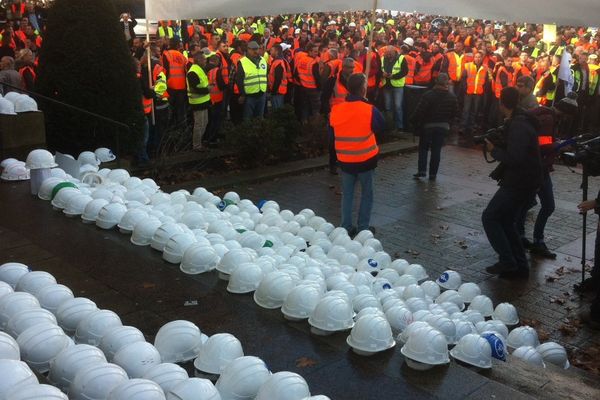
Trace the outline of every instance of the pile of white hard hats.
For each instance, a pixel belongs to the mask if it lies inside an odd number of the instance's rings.
[[[25,162],[13,158],[9,158],[4,160],[0,164],[1,172],[0,179],[8,181],[17,181],[26,180],[30,179],[30,172]]]

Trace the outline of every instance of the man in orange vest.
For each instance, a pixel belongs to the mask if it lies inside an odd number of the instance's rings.
[[[209,87],[211,102],[211,106],[209,110],[209,115],[208,124],[203,138],[206,144],[210,146],[216,146],[219,132],[226,110],[223,106],[224,105],[225,93],[227,86],[223,78],[223,73],[224,69],[221,66],[221,58],[215,53],[209,53],[207,58],[208,66],[208,73]]]
[[[347,85],[349,93],[345,101],[333,107],[330,117],[330,123],[335,140],[335,148],[339,164],[342,171],[342,215],[341,224],[352,236],[359,231],[370,229],[369,225],[373,203],[373,177],[377,162],[379,150],[376,140],[375,135],[383,132],[385,124],[383,116],[376,108],[368,103],[365,97],[367,93],[367,78],[363,73],[350,75]],[[354,226],[352,217],[353,203],[355,188],[357,181],[361,186],[361,197],[357,223],[357,227]]]
[[[291,68],[288,62],[283,57],[282,52],[282,48],[280,44],[275,44],[270,49],[270,54],[272,61],[268,76],[268,87],[271,99],[271,104],[273,111],[283,107],[284,103],[284,98],[288,90],[288,84],[291,79]]]
[[[301,120],[306,123],[309,117],[315,118],[318,117],[321,108],[320,93],[320,86],[321,82],[318,58],[318,47],[313,43],[306,44],[306,53],[299,57],[295,66],[296,77],[299,84],[299,88],[302,93],[303,100],[301,107]]]
[[[456,94],[457,90],[462,78],[462,64],[464,46],[462,42],[448,42],[448,49],[442,62],[442,66],[440,71],[448,74],[450,78],[449,89],[451,92]]]
[[[175,126],[183,127],[186,123],[186,113],[188,100],[187,95],[186,72],[186,66],[188,61],[180,51],[181,43],[179,39],[175,38],[169,40],[169,49],[163,52],[162,63],[167,79],[167,83],[170,103],[173,111],[172,122]]]
[[[463,111],[461,125],[461,130],[466,133],[470,134],[483,102],[484,94],[484,90],[488,78],[488,69],[483,65],[481,52],[473,55],[473,62],[466,63],[462,74],[462,78],[466,84],[465,86],[466,90],[464,98]]]

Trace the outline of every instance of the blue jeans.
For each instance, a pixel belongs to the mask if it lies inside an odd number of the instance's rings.
[[[246,120],[253,118],[263,118],[266,100],[266,93],[261,94],[256,96],[245,96],[243,115],[243,119]]]
[[[352,215],[354,196],[355,183],[360,182],[361,190],[361,194],[358,218],[358,231],[368,229],[373,205],[373,183],[374,169],[361,173],[353,174],[342,171],[342,217],[341,226],[349,231],[353,228]]]
[[[531,198],[532,193],[528,191],[518,190],[504,187],[500,187],[488,204],[482,215],[482,221],[485,232],[492,247],[498,255],[500,263],[509,268],[513,268],[528,269],[528,264],[524,248],[517,230],[516,223],[519,212]]]
[[[384,96],[385,110],[389,112],[393,109],[394,115],[394,120],[396,129],[404,129],[403,112],[403,100],[404,88],[387,88],[387,86],[384,90]]]
[[[544,232],[547,221],[554,211],[555,209],[555,202],[553,192],[553,184],[550,175],[547,173],[542,184],[536,195],[539,197],[541,207],[536,218],[533,234],[534,241],[542,241],[544,238]],[[525,205],[520,212],[517,221],[517,226],[520,236],[525,237],[525,229],[524,227],[527,213],[535,204],[535,194]]]
[[[429,150],[431,152],[431,156],[429,166],[429,176],[436,176],[438,172],[441,156],[441,150],[443,146],[445,137],[449,131],[444,128],[428,128],[422,130],[419,139],[418,171],[419,173],[427,173],[427,163]]]
[[[284,95],[278,94],[274,94],[272,95],[271,96],[271,101],[272,109],[273,111],[282,108],[284,105]]]
[[[483,100],[483,95],[467,94],[464,97],[464,101],[462,117],[461,126],[465,132],[470,133],[472,129],[473,125],[476,121],[477,116]]]

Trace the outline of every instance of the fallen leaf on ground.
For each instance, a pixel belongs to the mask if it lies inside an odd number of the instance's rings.
[[[550,303],[555,303],[561,305],[563,305],[565,302],[565,300],[561,298],[550,297]]]
[[[319,363],[315,360],[307,357],[300,357],[300,358],[296,360],[296,367],[299,368],[304,368],[314,366],[318,364]]]
[[[156,284],[149,282],[143,282],[142,284],[142,288],[145,289],[155,288],[156,286]]]

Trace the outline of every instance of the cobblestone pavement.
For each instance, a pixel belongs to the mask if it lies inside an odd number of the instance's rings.
[[[485,267],[496,262],[496,257],[485,236],[481,222],[481,213],[497,187],[488,175],[495,165],[485,163],[480,151],[454,146],[446,146],[443,151],[441,168],[436,182],[414,181],[411,176],[416,170],[417,154],[407,154],[381,160],[376,172],[375,187],[375,200],[371,223],[376,229],[376,237],[382,241],[385,250],[391,255],[424,265],[432,278],[447,269],[459,270],[464,281],[477,282],[494,302],[509,301],[517,306],[522,321],[536,326],[542,340],[558,341],[567,347],[575,364],[600,373],[596,360],[600,359],[600,335],[579,322],[579,313],[587,310],[591,297],[581,297],[573,292],[573,284],[581,280],[581,253],[582,219],[575,209],[581,198],[581,173],[558,165],[553,175],[556,200],[556,211],[549,220],[546,232],[546,243],[558,252],[558,258],[552,261],[532,259],[532,274],[526,282],[505,281],[491,276],[484,271]],[[310,208],[336,225],[340,222],[341,183],[339,178],[325,170],[253,185],[234,187],[240,194],[253,200],[274,199],[284,208],[297,212],[304,208]],[[588,219],[588,265],[592,259],[597,216],[591,214]],[[594,197],[600,185],[600,179],[590,178],[590,195]],[[530,238],[534,219],[538,208],[528,215],[527,230]]]

